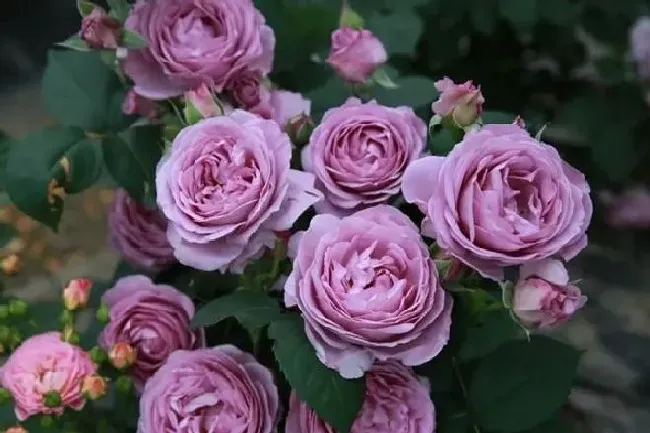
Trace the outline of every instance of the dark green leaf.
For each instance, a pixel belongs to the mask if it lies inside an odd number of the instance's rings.
[[[336,76],[331,76],[331,78],[321,87],[306,94],[306,95],[312,102],[312,115],[315,120],[319,120],[322,115],[330,108],[338,106],[344,103],[348,97],[353,96],[351,90],[346,86],[345,82]]]
[[[205,305],[197,311],[192,321],[192,326],[197,327],[203,327],[212,325],[230,317],[234,317],[249,331],[259,329],[280,318],[281,311],[277,301],[263,293],[247,291],[238,291],[231,294],[213,300]]]
[[[480,358],[490,353],[506,342],[515,339],[521,339],[524,335],[521,328],[512,318],[509,312],[504,309],[487,311],[480,323],[466,331],[465,337],[460,347],[459,356],[463,361],[467,361]]]
[[[78,193],[90,187],[98,180],[102,173],[102,157],[100,141],[96,138],[85,138],[77,143],[66,152],[65,156],[68,160],[70,164],[70,172],[67,177],[65,188],[68,193]]]
[[[128,16],[130,8],[127,0],[107,0],[108,5],[111,9],[111,15],[123,22]]]
[[[431,137],[429,141],[429,148],[432,153],[436,155],[446,156],[453,148],[457,143],[452,133],[448,128],[444,128]]]
[[[366,27],[371,30],[383,43],[386,49],[389,54],[414,54],[416,46],[422,32],[423,26],[419,17],[413,12],[405,8],[401,8],[389,15],[382,15],[376,14],[366,21]]]
[[[503,345],[483,359],[473,375],[469,390],[469,397],[473,412],[480,425],[487,430],[506,433],[517,432],[533,427],[551,416],[566,403],[581,354],[571,347],[544,336],[533,336],[530,341],[515,341]]]
[[[394,80],[398,87],[395,89],[388,89],[377,86],[373,88],[373,96],[381,103],[388,106],[400,106],[405,105],[415,109],[426,105],[430,105],[437,97],[438,93],[434,86],[434,81],[427,77],[421,76],[402,76]]]
[[[147,41],[141,36],[135,32],[130,30],[125,30],[123,35],[123,39],[122,43],[125,48],[134,49],[139,49],[147,47]]]
[[[502,17],[511,22],[516,29],[524,31],[530,31],[534,26],[537,20],[538,14],[538,0],[499,0],[499,9]]]
[[[69,38],[62,42],[56,43],[56,45],[65,48],[78,51],[90,51],[90,48],[87,43],[78,36],[73,36]]]
[[[574,433],[575,429],[565,421],[561,420],[560,418],[556,417],[556,418],[546,421],[539,425],[533,428],[521,433]]]
[[[544,0],[538,4],[539,15],[553,24],[560,26],[568,26],[575,25],[579,17],[579,11],[577,5],[567,0]]]
[[[363,379],[345,380],[337,372],[324,366],[316,355],[315,350],[305,335],[303,320],[296,314],[291,314],[284,319],[271,323],[269,330],[269,337],[274,340],[273,350],[281,370],[298,396],[312,408],[331,426],[340,433],[348,433],[363,403],[365,396],[365,383]]]
[[[482,113],[481,117],[484,124],[510,124],[514,122],[516,115],[509,113],[502,112],[496,111],[486,111]]]
[[[452,360],[452,354],[450,350],[446,349],[441,353],[430,361],[422,365],[415,368],[418,375],[425,376],[429,381],[432,393],[446,393],[451,391],[454,381],[454,370]]]
[[[50,50],[48,57],[48,62],[43,78],[43,97],[45,105],[52,116],[62,124],[81,127],[87,131],[96,132],[102,132],[110,130],[121,130],[132,121],[122,113],[121,107],[126,91],[117,76],[102,60],[100,52],[85,52],[65,50]]]
[[[499,0],[484,0],[473,3],[472,8],[469,9],[470,18],[475,28],[480,32],[487,35],[492,34],[495,30],[498,19],[498,11],[497,4]]]
[[[469,414],[466,412],[462,411],[454,414],[446,418],[439,420],[438,431],[440,433],[475,433]]]

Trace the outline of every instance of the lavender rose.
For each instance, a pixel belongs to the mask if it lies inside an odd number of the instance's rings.
[[[224,432],[269,433],[274,432],[279,403],[278,392],[268,369],[257,362],[254,357],[229,344],[195,351],[178,351],[172,354],[168,360],[148,382],[140,399],[140,417],[138,423],[138,433],[180,432],[184,433]]]
[[[137,268],[148,270],[159,270],[175,262],[173,250],[166,237],[167,221],[157,210],[147,208],[133,199],[124,190],[120,189],[116,191],[115,198],[109,213],[109,241],[121,254],[128,263]]]
[[[214,86],[219,92],[232,77],[245,71],[256,71],[266,75],[272,68],[275,39],[272,29],[266,25],[263,16],[254,6],[252,0],[196,0],[192,1],[176,0],[138,0],[125,24],[126,28],[136,31],[148,41],[149,45],[145,49],[129,51],[125,64],[125,71],[135,83],[135,90],[143,96],[153,99],[164,99],[179,95],[202,84]]]
[[[192,301],[185,295],[173,287],[165,285],[155,285],[147,276],[135,275],[121,278],[116,283],[114,287],[105,292],[101,302],[109,308],[109,321],[99,337],[99,345],[107,351],[111,351],[115,345],[128,345],[136,350],[136,359],[130,370],[136,387],[141,390],[148,378],[158,370],[172,352],[182,349],[192,349],[204,346],[204,335],[202,330],[191,331],[190,323],[195,311]]]
[[[487,125],[479,130],[471,132],[445,157],[428,157],[415,161],[406,169],[402,190],[407,201],[418,205],[426,217],[422,226],[422,234],[435,238],[442,249],[488,278],[503,279],[503,267],[519,265],[549,257],[561,257],[567,260],[577,255],[587,244],[586,230],[592,215],[592,204],[589,194],[589,187],[583,174],[563,161],[553,147],[537,141],[518,125]]]
[[[560,260],[546,259],[541,261],[524,264],[520,269],[519,280],[514,290],[513,310],[521,322],[532,328],[546,328],[566,322],[577,310],[583,307],[587,299],[577,286],[570,284],[567,270]]]
[[[158,205],[170,222],[167,234],[176,256],[183,264],[204,270],[229,269],[234,272],[241,272],[249,259],[261,256],[265,246],[272,247],[277,239],[275,232],[288,230],[299,216],[310,206],[323,197],[313,186],[314,177],[310,174],[290,169],[291,147],[288,136],[282,132],[276,122],[236,109],[229,115],[207,119],[183,129],[173,142],[170,152],[162,158],[158,166],[156,178]]]
[[[423,364],[437,355],[448,341],[451,321],[452,298],[440,287],[436,267],[415,225],[394,207],[379,205],[341,219],[329,214],[318,215],[312,219],[309,229],[291,238],[290,253],[293,258],[293,269],[285,285],[285,304],[289,307],[298,306],[305,321],[305,330],[321,361],[347,378],[359,377],[371,368],[374,361],[394,359],[410,366]]]
[[[356,29],[345,27],[334,31],[331,36],[331,44],[330,51],[327,61],[337,73],[340,76],[344,79],[351,82],[360,83],[367,81],[377,67],[386,62],[388,57],[385,49],[382,43],[370,30],[364,29]]]
[[[427,129],[423,121],[416,116],[412,109],[405,107],[394,108],[383,106],[375,102],[363,103],[358,98],[350,98],[341,106],[328,110],[324,116],[321,123],[312,133],[309,144],[302,150],[302,165],[305,170],[314,173],[317,180],[316,185],[325,195],[326,201],[316,206],[319,211],[340,214],[347,214],[372,205],[388,201],[391,196],[399,193],[404,171],[408,165],[422,154],[425,144]]]
[[[396,362],[376,363],[366,377],[366,396],[363,406],[352,427],[351,433],[430,433],[435,432],[435,409],[429,395],[429,387],[419,381],[408,368]],[[294,390],[291,395],[289,405],[285,433],[335,433],[335,431],[298,397]]]

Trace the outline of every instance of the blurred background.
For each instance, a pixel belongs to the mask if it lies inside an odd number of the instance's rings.
[[[489,110],[522,116],[529,125],[546,126],[544,140],[555,145],[565,158],[588,175],[597,209],[590,231],[590,245],[572,264],[572,274],[590,298],[586,308],[562,331],[562,336],[586,351],[581,368],[581,378],[573,394],[571,412],[589,433],[647,433],[650,420],[650,193],[644,188],[650,181],[650,109],[647,83],[639,72],[645,65],[633,56],[630,41],[631,28],[650,10],[648,0],[383,0],[361,0],[351,5],[364,16],[372,14],[375,30],[387,45],[412,39],[412,48],[391,56],[391,65],[401,72],[427,76],[435,80],[446,74],[456,81],[471,79],[481,86]],[[80,276],[110,277],[118,260],[116,253],[106,246],[105,207],[113,200],[110,188],[98,186],[69,199],[58,235],[17,213],[9,204],[0,206],[0,222],[11,222],[20,236],[4,249],[2,266],[9,289],[29,298],[55,297],[63,281]],[[77,31],[80,19],[73,0],[32,0],[28,2],[4,1],[0,7],[0,129],[15,137],[49,121],[40,101],[40,79],[49,47]],[[298,62],[285,62],[286,67],[271,77],[288,89],[313,92],[322,84],[316,71],[297,80],[296,71],[305,71]],[[307,36],[318,31],[297,12],[290,24],[305,27]],[[336,11],[338,0],[294,0],[306,9],[312,4],[329,4]],[[647,58],[645,66],[650,70],[650,31],[645,35]],[[301,52],[309,47],[284,46],[284,51]],[[303,43],[305,38],[293,38],[292,44]]]

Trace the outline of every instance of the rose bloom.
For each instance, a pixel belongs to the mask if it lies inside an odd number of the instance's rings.
[[[164,365],[148,382],[140,400],[140,417],[138,423],[138,433],[176,432],[181,433],[226,432],[274,433],[279,404],[278,392],[269,369],[257,362],[254,357],[229,344],[195,351],[178,351],[172,354]]]
[[[537,141],[518,125],[489,125],[468,134],[446,157],[427,157],[414,162],[406,169],[402,190],[407,201],[417,204],[426,217],[422,225],[422,234],[436,238],[439,247],[487,277],[498,280],[504,277],[503,268],[551,257],[561,257],[567,260],[577,255],[587,244],[586,230],[592,215],[592,204],[589,194],[589,187],[583,174],[563,161],[553,147]]]
[[[176,262],[173,254],[173,250],[166,237],[167,222],[163,215],[157,210],[148,208],[134,200],[123,189],[118,189],[109,212],[108,222],[109,228],[109,241],[121,254],[126,261],[134,267],[146,270],[160,270]]]
[[[305,98],[299,93],[281,90],[273,90],[270,95],[270,103],[273,108],[273,118],[281,128],[285,129],[290,121],[302,115],[309,116],[311,111],[311,101]]]
[[[139,95],[131,88],[126,95],[124,102],[123,100],[122,111],[128,115],[136,115],[150,119],[154,119],[158,116],[159,112],[158,106],[154,101]]]
[[[364,403],[351,429],[351,433],[430,433],[435,432],[435,409],[430,397],[428,386],[419,381],[409,368],[405,367],[397,362],[376,363],[366,377],[366,394]],[[335,431],[306,404],[302,402],[294,390],[291,394],[286,424],[285,433],[335,433]]]
[[[587,298],[582,295],[579,288],[570,284],[567,270],[559,260],[547,259],[525,264],[520,268],[519,280],[514,290],[513,310],[521,322],[532,328],[546,328],[563,323],[567,320],[586,303]]]
[[[471,125],[482,112],[482,105],[485,101],[479,87],[474,86],[473,81],[467,81],[461,84],[457,84],[447,77],[445,77],[435,83],[435,87],[440,93],[439,99],[432,104],[432,111],[436,114],[442,116],[452,116],[457,125],[461,127]]]
[[[147,276],[133,275],[119,279],[114,287],[105,292],[101,302],[109,308],[109,320],[99,337],[99,345],[109,353],[117,344],[127,344],[136,349],[136,359],[129,371],[132,375],[136,389],[141,389],[148,378],[158,370],[172,352],[182,349],[192,349],[205,346],[203,330],[190,330],[190,322],[194,315],[195,308],[190,298],[171,286],[154,284]]]
[[[636,186],[623,191],[620,195],[615,195],[610,191],[604,191],[599,195],[599,199],[605,207],[606,214],[605,219],[608,224],[615,228],[622,229],[626,228],[633,229],[646,229],[650,228],[650,191],[645,186]]]
[[[95,373],[96,368],[89,355],[80,348],[63,341],[60,332],[49,332],[32,336],[23,342],[10,356],[0,370],[0,385],[11,393],[14,401],[16,416],[21,422],[33,415],[42,414],[61,415],[67,407],[77,410],[82,409],[86,401],[81,391],[81,386],[85,377]],[[62,400],[59,407],[46,407],[44,400],[44,395],[50,392],[57,392]]]
[[[357,83],[362,83],[368,80],[374,71],[381,65],[387,61],[388,57],[387,53],[382,43],[370,30],[364,29],[356,29],[345,27],[334,30],[331,36],[331,45],[329,55],[327,61],[337,74],[347,81]]]
[[[106,13],[101,7],[95,7],[89,15],[83,17],[79,37],[88,44],[91,49],[117,49],[122,31],[120,22]]]
[[[643,78],[650,78],[650,17],[646,16],[641,16],[635,23],[630,32],[630,47],[633,58],[637,62],[639,75]]]
[[[305,170],[314,173],[317,180],[316,185],[325,195],[325,201],[317,206],[318,211],[344,215],[375,204],[387,202],[391,197],[399,193],[404,171],[411,162],[421,156],[426,142],[427,128],[423,121],[408,107],[391,108],[381,105],[373,101],[365,104],[356,98],[349,98],[342,106],[330,109],[325,114],[319,126],[313,131],[308,145],[302,150],[302,165]]]
[[[403,214],[389,205],[379,205],[341,219],[329,214],[318,215],[312,219],[309,229],[292,238],[289,249],[293,260],[293,269],[285,285],[285,303],[287,307],[297,306],[303,315],[307,335],[321,361],[347,378],[361,377],[372,365],[374,361],[394,359],[410,366],[423,364],[437,355],[449,339],[451,319],[452,298],[441,288],[436,267],[415,225]]]
[[[156,180],[159,207],[169,220],[168,236],[176,257],[184,264],[198,269],[242,272],[248,260],[261,257],[266,247],[273,247],[277,238],[275,232],[289,229],[303,212],[323,197],[313,186],[313,175],[290,169],[291,144],[287,135],[283,133],[275,122],[241,110],[236,110],[229,115],[210,118],[182,130],[175,139],[168,154],[163,157],[158,166]]]
[[[266,75],[272,68],[275,39],[273,30],[265,24],[265,19],[250,0],[196,0],[192,1],[176,0],[138,0],[125,23],[125,27],[142,35],[149,42],[145,49],[129,50],[125,63],[125,71],[134,82],[136,92],[151,99],[165,99],[179,95],[202,84],[214,86],[217,91],[221,91],[226,82],[243,71],[255,71]]]

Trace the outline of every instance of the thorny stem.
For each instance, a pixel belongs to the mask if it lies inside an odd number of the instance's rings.
[[[460,385],[462,394],[466,404],[470,403],[469,402],[469,398],[468,394],[467,389],[464,382],[455,356],[452,359],[452,365],[457,379]],[[472,422],[472,425],[475,433],[481,433],[477,425]]]

